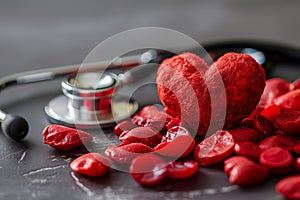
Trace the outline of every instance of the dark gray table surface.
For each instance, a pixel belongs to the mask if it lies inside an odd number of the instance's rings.
[[[32,0],[23,1],[19,0],[4,1],[0,2],[0,44],[1,76],[17,72],[75,63],[81,63],[85,57],[96,45],[114,34],[133,28],[148,26],[162,27],[176,30],[188,35],[201,43],[211,41],[227,39],[256,39],[280,42],[300,47],[299,26],[300,15],[299,11],[300,1],[240,1],[236,0],[214,1],[181,1],[177,0],[149,1],[135,1],[59,0],[46,1]],[[30,132],[26,139],[18,143],[0,134],[0,199],[123,199],[252,199],[256,198],[267,199],[284,199],[273,189],[279,177],[273,177],[267,182],[256,187],[244,189],[229,184],[227,176],[219,168],[200,168],[196,176],[188,179],[179,181],[167,180],[153,188],[144,188],[137,185],[130,177],[128,173],[113,170],[106,176],[99,178],[89,178],[72,173],[69,167],[70,161],[82,151],[72,152],[59,152],[42,143],[42,131],[48,124],[43,109],[46,103],[52,98],[60,93],[59,80],[32,85],[20,86],[2,91],[0,95],[0,106],[6,111],[24,116],[30,122]]]

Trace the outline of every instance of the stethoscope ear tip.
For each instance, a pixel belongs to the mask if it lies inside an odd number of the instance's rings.
[[[8,114],[7,115],[1,124],[2,130],[5,134],[14,140],[18,141],[24,138],[27,134],[29,130],[29,126],[26,120],[22,117],[16,115]]]

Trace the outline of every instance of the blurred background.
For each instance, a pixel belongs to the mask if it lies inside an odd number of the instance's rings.
[[[161,0],[157,1],[133,0],[124,0],[120,1],[114,0],[107,1],[93,0],[53,0],[49,1],[35,0],[0,0],[0,44],[1,76],[12,73],[33,69],[77,63],[81,63],[87,54],[100,42],[117,33],[134,28],[149,26],[169,28],[186,34],[201,43],[229,39],[256,39],[283,43],[300,47],[299,27],[300,16],[299,12],[300,2],[296,0],[292,1],[270,0],[265,1],[255,0],[248,1],[232,0],[211,0],[207,1],[197,0]]]

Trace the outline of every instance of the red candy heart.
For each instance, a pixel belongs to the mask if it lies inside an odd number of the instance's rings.
[[[222,161],[233,153],[235,142],[232,135],[228,132],[226,131],[219,131],[214,134],[208,138],[204,139],[202,142],[197,145],[194,151],[194,159],[202,166],[209,166],[217,163]]]
[[[249,142],[237,142],[234,147],[234,153],[238,155],[244,156],[250,159],[255,161],[259,160],[260,156],[262,152],[261,148],[257,145],[255,143]]]
[[[157,153],[164,156],[180,158],[178,157],[184,157],[188,155],[191,153],[195,145],[195,141],[193,137],[191,135],[188,130],[180,126],[175,126],[168,130],[168,131],[164,137],[162,138],[162,142],[155,147],[154,150]]]
[[[280,106],[282,109],[287,110],[300,110],[300,89],[296,89],[298,90],[294,90],[287,93],[274,99],[274,103]]]
[[[127,132],[123,132],[119,137],[120,141],[126,140],[130,142],[131,143],[137,142],[142,143],[146,145],[151,147],[155,147],[157,145],[161,142],[162,136],[159,132],[155,130],[150,127],[137,127]]]
[[[114,161],[121,164],[129,164],[134,158],[143,153],[148,153],[153,151],[154,150],[150,147],[141,143],[129,143],[131,144],[127,144],[120,146],[112,146],[108,147],[105,151],[105,154]]]
[[[79,147],[92,140],[94,138],[90,134],[84,131],[71,128],[56,124],[51,124],[53,125],[49,125],[44,129],[43,134],[43,139],[44,143],[49,145],[56,149],[63,150],[68,150]]]
[[[70,167],[72,170],[78,173],[93,177],[102,176],[106,174],[109,170],[110,168],[110,164],[107,158],[98,153],[87,153],[89,154],[85,154],[77,158],[71,162]]]
[[[284,196],[289,199],[300,199],[300,175],[296,175],[288,177],[284,179],[283,179],[276,184],[276,190]]]
[[[278,127],[281,130],[285,133],[289,135],[293,135],[298,136],[300,135],[300,111],[296,110],[289,110],[291,111],[286,111],[279,113],[275,119],[275,123]]]
[[[293,157],[291,153],[287,150],[283,148],[277,147],[272,147],[270,148],[265,150],[261,153],[259,162],[262,165],[269,167],[269,168],[272,173],[281,174],[286,173],[291,171],[293,166]]]
[[[138,183],[143,186],[151,186],[156,185],[159,183],[166,177],[167,173],[167,163],[159,157],[155,155],[151,154],[145,154],[137,157],[133,160],[129,168],[132,178]]]
[[[275,135],[266,138],[260,142],[259,147],[263,150],[270,149],[268,148],[275,147],[280,147],[288,150],[292,150],[293,149],[295,145],[299,144],[300,140],[299,138],[291,136],[285,135]]]
[[[137,125],[133,124],[133,122],[126,120],[124,121],[123,121],[118,124],[114,127],[114,133],[119,136],[120,135],[124,132],[129,131],[132,129],[137,127]]]
[[[248,186],[255,185],[262,182],[266,180],[269,174],[269,172],[268,167],[262,166],[249,159],[245,157],[239,156],[234,156],[224,161],[224,170],[229,176],[229,181],[233,184],[239,185],[242,186]]]
[[[266,85],[263,93],[261,97],[260,104],[267,105],[268,105],[272,104],[274,99],[277,97],[289,92],[290,88],[290,83],[283,79],[279,78],[273,78],[266,80]]]
[[[182,162],[176,161],[170,162],[168,166],[167,167],[167,177],[169,178],[173,178],[178,179],[187,178],[194,175],[198,170],[198,164],[197,162],[192,160],[187,160],[189,161]]]
[[[257,144],[261,141],[261,137],[259,133],[255,130],[247,127],[241,126],[234,129],[228,130],[228,131],[233,137],[236,143],[237,142],[252,142],[256,144]]]
[[[133,116],[132,121],[135,124],[139,126],[150,127],[151,127],[157,130],[158,131],[164,132],[167,130],[165,130],[168,123],[172,121],[172,118],[166,113],[158,108],[154,106],[146,106],[139,112]]]

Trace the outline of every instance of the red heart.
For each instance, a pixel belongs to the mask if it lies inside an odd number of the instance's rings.
[[[239,185],[242,186],[246,186],[255,185],[264,181],[268,178],[269,172],[269,171],[268,167],[262,166],[247,158],[242,156],[234,156],[224,161],[224,169],[225,173],[227,173],[229,177],[229,181],[233,184]]]
[[[231,53],[227,53],[216,61],[212,66],[208,67],[204,60],[191,53],[184,53],[163,61],[157,72],[157,84],[159,97],[164,105],[172,115],[181,117],[182,123],[198,133],[199,135],[204,136],[208,133],[210,134],[222,128],[228,129],[237,125],[254,110],[259,101],[265,86],[265,73],[262,67],[250,56],[245,54]]]

